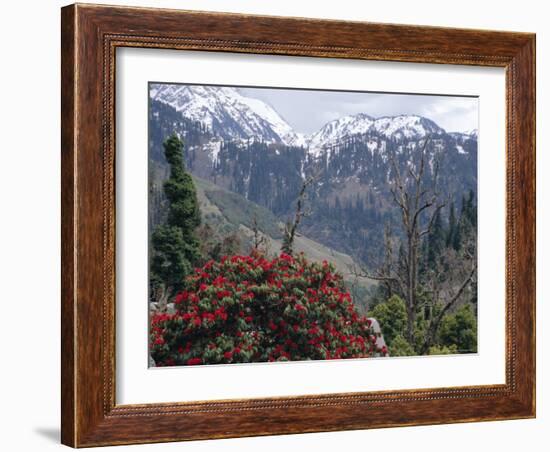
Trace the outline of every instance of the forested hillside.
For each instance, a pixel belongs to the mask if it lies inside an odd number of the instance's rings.
[[[353,297],[353,301],[360,311],[369,312],[379,319],[393,355],[476,351],[477,330],[476,260],[477,252],[477,132],[449,133],[427,118],[411,115],[376,118],[361,114],[332,121],[310,137],[294,133],[276,113],[228,88],[221,94],[214,89],[202,90],[155,89],[150,98],[149,124],[150,230],[166,220],[167,203],[162,186],[169,174],[162,143],[173,132],[183,140],[185,165],[194,178],[202,214],[202,223],[197,231],[204,256],[215,258],[228,254],[249,252],[258,236],[262,236],[266,251],[276,253],[282,245],[285,225],[294,218],[298,199],[302,202],[303,213],[296,238],[297,250],[318,261],[326,260],[335,263]]]

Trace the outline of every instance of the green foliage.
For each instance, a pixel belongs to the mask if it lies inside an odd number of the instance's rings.
[[[446,246],[449,248],[453,248],[456,250],[458,250],[460,246],[461,236],[460,226],[458,221],[456,217],[456,213],[453,201],[450,206],[449,215],[447,236],[446,239]]]
[[[400,297],[393,295],[386,301],[379,303],[369,311],[368,316],[377,319],[381,328],[391,356],[411,356],[420,354],[428,326],[428,319],[439,314],[441,306],[437,305],[432,308],[433,312],[427,314],[422,311],[417,314],[414,329],[416,340],[414,344],[409,343],[405,337],[406,333],[407,317],[405,303]],[[453,314],[448,315],[443,318],[435,343],[427,353],[436,355],[475,352],[477,348],[477,322],[471,304],[466,304]]]
[[[421,353],[422,348],[426,335],[428,327],[428,321],[421,315],[417,315],[414,327],[414,337],[416,343],[412,344],[417,354]]]
[[[172,135],[164,143],[165,156],[170,166],[170,175],[164,184],[164,192],[168,202],[168,213],[166,223],[157,227],[151,237],[152,250],[151,267],[151,279],[153,287],[162,285],[166,291],[176,290],[180,288],[185,276],[191,273],[194,264],[200,258],[199,243],[194,231],[201,222],[199,207],[193,181],[190,174],[186,172],[183,161],[183,143],[176,135]]]
[[[441,214],[441,210],[437,210],[435,215],[433,224],[427,239],[427,264],[430,268],[434,266],[445,245],[445,233],[442,219]]]
[[[473,190],[470,190],[468,194],[468,199],[463,198],[462,212],[461,215],[466,221],[474,227],[478,226],[477,225],[477,209],[475,203],[475,194]]]
[[[413,356],[417,354],[414,349],[402,335],[397,335],[393,340],[389,348],[389,352],[390,356],[394,357],[403,356]]]
[[[181,229],[185,236],[192,236],[196,227],[200,224],[200,213],[195,188],[192,177],[185,169],[183,161],[183,142],[175,135],[173,135],[164,142],[165,154],[166,158],[170,166],[170,177],[164,184],[164,191],[169,204],[169,208],[167,224]]]
[[[442,247],[435,245],[442,233],[445,234],[445,247],[459,251],[470,236],[475,235],[477,226],[477,207],[475,201],[475,194],[473,190],[469,190],[468,197],[462,196],[460,215],[457,217],[456,211],[454,203],[450,204],[448,223],[446,234],[442,232],[443,226],[437,224],[441,219],[436,216],[432,230],[428,238],[428,254],[427,259],[429,263],[433,263],[438,256],[437,251],[442,252]],[[435,248],[438,248],[436,252]]]
[[[186,288],[175,296],[176,314],[156,314],[151,320],[150,351],[157,366],[323,359],[357,358],[386,355],[387,349],[376,346],[376,337],[368,319],[358,314],[339,274],[326,262],[320,263],[307,261],[303,255],[295,257],[284,254],[270,261],[258,252],[248,256],[224,256],[218,261],[210,261],[186,279]]]
[[[461,353],[469,353],[477,351],[477,322],[476,317],[470,304],[465,304],[453,314],[445,316],[442,321],[439,331],[440,344],[449,347],[455,346],[457,351]]]
[[[394,295],[385,302],[381,303],[376,306],[369,312],[368,316],[376,319],[379,323],[386,342],[391,348],[394,338],[405,333],[407,322],[407,314],[404,301],[396,295]]]
[[[447,346],[435,345],[429,348],[428,355],[447,355],[456,354],[458,353],[457,348],[457,346],[453,344],[454,345]]]
[[[151,265],[152,271],[159,282],[172,287],[181,283],[183,276],[191,273],[193,267],[192,266],[188,256],[194,256],[195,250],[194,243],[186,242],[181,229],[173,226],[161,225],[155,231],[152,235],[152,244],[155,252],[151,259]]]
[[[459,284],[459,272],[453,277],[453,271],[469,264],[470,256],[475,256],[477,251],[477,216],[476,195],[472,189],[462,195],[461,208],[458,214],[452,201],[449,205],[447,223],[443,223],[439,212],[434,218],[431,230],[420,249],[423,254],[421,263],[417,300],[424,307],[417,312],[415,330],[415,349],[419,352],[426,352],[425,336],[431,320],[438,316],[445,303],[445,299],[432,300],[431,282],[451,289]],[[477,280],[474,276],[457,303],[465,305],[456,313],[445,316],[435,333],[435,337],[430,339],[434,353],[465,353],[477,350],[476,338],[477,332],[476,312],[477,300]]]

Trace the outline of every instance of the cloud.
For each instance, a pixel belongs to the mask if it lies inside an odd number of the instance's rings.
[[[364,113],[374,117],[391,116],[402,114],[415,114],[429,118],[448,131],[461,131],[470,130],[478,127],[478,99],[474,97],[466,97],[431,95],[376,93],[308,90],[256,88],[245,88],[241,90],[245,95],[261,99],[268,102],[274,108],[298,131],[305,133],[312,133],[318,130],[328,122],[343,116]]]

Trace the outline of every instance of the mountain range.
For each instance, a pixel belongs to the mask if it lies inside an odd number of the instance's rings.
[[[323,149],[355,135],[376,134],[388,138],[399,140],[421,139],[428,135],[435,137],[446,134],[445,130],[429,119],[418,115],[405,115],[387,116],[375,118],[365,113],[345,116],[327,123],[318,131],[309,136],[295,131],[276,110],[264,101],[243,95],[237,88],[227,87],[198,85],[152,84],[150,88],[150,99],[171,106],[185,118],[204,124],[214,136],[227,140],[258,140],[264,142],[303,147],[315,156],[319,156]],[[453,131],[450,135],[462,140],[477,136],[477,129],[462,133]]]
[[[244,96],[235,88],[197,85],[178,85],[152,84],[150,91],[150,98],[169,105],[188,119],[200,122],[207,126],[212,133],[224,139],[243,139],[256,138],[264,141],[282,143],[288,145],[297,145],[304,144],[302,136],[294,131],[292,127],[268,104],[260,100]]]
[[[394,155],[399,167],[405,175],[418,164],[421,149],[428,137],[427,154],[429,164],[424,176],[428,182],[437,173],[442,193],[459,207],[462,198],[471,190],[477,195],[477,130],[465,132],[448,132],[428,118],[417,115],[403,115],[376,117],[365,113],[344,116],[329,122],[313,134],[307,135],[296,132],[273,107],[260,100],[246,96],[236,88],[196,85],[150,84],[149,131],[150,180],[153,203],[150,222],[162,217],[162,180],[168,176],[161,143],[174,131],[184,139],[186,150],[186,165],[194,176],[240,196],[247,203],[252,203],[268,210],[281,222],[291,217],[298,193],[305,178],[313,174],[317,175],[316,182],[308,194],[309,215],[301,225],[301,235],[329,249],[352,256],[354,260],[373,266],[378,263],[382,252],[384,224],[395,224],[398,213],[392,200],[388,184],[392,171],[390,156]]]

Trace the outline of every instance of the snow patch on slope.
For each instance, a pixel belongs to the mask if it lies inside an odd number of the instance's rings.
[[[202,123],[215,134],[225,139],[241,139],[254,138],[269,142],[279,142],[290,145],[301,140],[291,127],[273,108],[263,101],[242,95],[236,88],[226,87],[195,85],[153,84],[150,90],[150,97],[173,107],[188,119]]]
[[[359,135],[377,135],[381,137],[400,140],[405,139],[421,139],[429,135],[436,136],[445,133],[443,129],[429,119],[415,115],[401,115],[389,117],[374,118],[366,114],[349,115],[330,122],[318,132],[313,134],[309,142],[309,152],[313,157],[317,157],[330,148],[346,140]],[[370,140],[367,146],[372,153],[378,147],[377,142]]]

